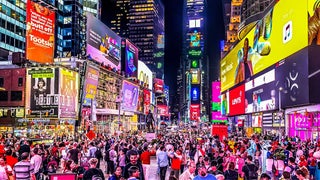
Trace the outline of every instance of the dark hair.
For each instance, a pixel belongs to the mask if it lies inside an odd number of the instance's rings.
[[[250,155],[248,155],[247,158],[250,162],[251,161],[253,160],[253,157]]]
[[[25,152],[21,154],[21,160],[25,160],[28,159],[29,155],[29,153],[27,152]]]
[[[8,157],[10,155],[11,157],[12,153],[12,151],[10,147],[5,153]]]
[[[33,152],[34,154],[38,154],[39,150],[38,148],[34,148]]]
[[[229,165],[229,167],[227,167],[231,170],[234,170],[235,168],[235,163],[234,162],[230,162]]]
[[[129,176],[133,176],[131,175],[140,169],[136,166],[132,166],[128,169],[129,175]]]
[[[39,88],[39,82],[42,82],[44,87],[46,84],[47,83],[43,80],[45,79],[39,78],[38,83],[37,87],[38,86]]]
[[[269,180],[272,178],[267,174],[266,173],[262,173],[260,179],[265,178],[267,178]]]
[[[291,177],[290,173],[286,171],[283,172],[283,177],[286,179],[290,179]]]
[[[291,157],[289,158],[289,162],[294,163],[295,163],[295,158]]]

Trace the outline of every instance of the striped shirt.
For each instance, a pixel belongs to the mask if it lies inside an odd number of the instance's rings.
[[[16,163],[13,169],[15,175],[17,180],[30,180],[31,178],[31,174],[35,173],[34,172],[34,166],[29,162],[31,161],[21,161],[17,163]]]

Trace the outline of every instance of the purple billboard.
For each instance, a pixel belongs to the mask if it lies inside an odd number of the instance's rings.
[[[95,97],[97,92],[98,81],[99,77],[99,68],[92,66],[88,65],[87,67],[85,79],[84,87],[84,98],[83,105],[90,106],[92,101]]]
[[[221,102],[220,97],[221,83],[219,82],[212,82],[212,102],[219,103]]]
[[[138,55],[139,51],[137,47],[132,43],[129,40],[125,39],[125,73],[130,77],[137,77],[138,67]]]
[[[112,69],[113,68],[120,69],[121,67],[121,53],[120,49],[121,45],[121,37],[120,37],[98,19],[91,14],[87,12],[87,54],[89,58],[94,60],[104,65],[110,65]]]
[[[122,84],[122,100],[121,109],[125,110],[126,111],[136,111],[137,109],[139,94],[139,89],[138,85],[136,85],[132,83],[125,80],[124,80]]]

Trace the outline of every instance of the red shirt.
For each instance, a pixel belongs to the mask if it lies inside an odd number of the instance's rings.
[[[6,162],[12,169],[14,166],[18,161],[18,159],[13,157],[14,156],[7,155],[6,158]]]
[[[149,151],[145,151],[141,154],[140,159],[142,162],[142,164],[150,164],[150,159],[151,153]]]

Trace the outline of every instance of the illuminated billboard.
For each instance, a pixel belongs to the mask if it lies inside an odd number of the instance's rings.
[[[62,118],[71,118],[75,119],[78,115],[78,108],[79,80],[80,80],[78,72],[72,71],[65,68],[60,68],[59,76],[60,84],[60,90],[59,117]]]
[[[221,83],[218,81],[216,82],[212,82],[212,102],[220,103],[221,101],[220,95],[221,85],[220,87]]]
[[[243,85],[241,85],[229,91],[229,115],[231,116],[235,115],[239,115],[244,114],[245,110],[245,86]]]
[[[158,105],[157,107],[157,111],[158,115],[163,116],[169,116],[169,107],[166,105]]]
[[[59,68],[49,67],[47,68],[31,68],[27,69],[26,88],[26,118],[58,118],[59,96]]]
[[[193,47],[200,47],[201,35],[201,33],[196,30],[195,30],[191,33],[190,34],[190,45],[188,46]]]
[[[146,87],[150,90],[152,90],[153,85],[152,72],[147,66],[146,64],[141,61],[138,61],[138,80],[144,84],[142,85],[146,85]]]
[[[190,94],[191,99],[191,103],[194,104],[199,104],[200,102],[200,85],[191,85],[191,96]]]
[[[40,63],[53,63],[54,51],[54,44],[55,40],[54,36],[55,24],[55,12],[50,10],[46,7],[41,6],[40,4],[36,3],[31,0],[27,0],[26,17],[26,57],[28,60]]]
[[[148,114],[149,110],[150,110],[151,98],[151,94],[149,90],[144,89],[143,92],[144,107],[144,114]]]
[[[200,120],[200,104],[191,104],[190,107],[190,120],[192,120],[196,121]]]
[[[138,71],[138,57],[139,51],[137,47],[132,43],[126,39],[125,40],[125,50],[124,48],[125,54],[124,52],[125,58],[125,73],[130,77],[137,77]]]
[[[308,25],[307,3],[302,3],[298,0],[281,0],[275,4],[275,5],[254,27],[220,62],[221,82],[221,90],[224,91],[260,72],[270,66],[296,52],[300,50],[308,45],[308,31],[307,29]]]
[[[191,84],[200,84],[200,78],[201,80],[200,71],[199,69],[192,69],[190,70],[191,76]]]
[[[90,66],[88,63],[86,70],[85,80],[84,87],[84,98],[83,105],[90,106],[92,101],[96,96],[98,83],[99,77],[99,68],[98,68],[94,66]]]
[[[164,80],[156,78],[153,79],[154,87],[154,91],[157,93],[163,93],[164,91]]]
[[[121,50],[120,52],[121,44],[121,37],[119,36],[104,24],[98,19],[91,14],[90,13],[86,13],[87,19],[87,54],[89,58],[94,60],[100,63],[106,65],[110,65],[112,69],[113,68],[120,69],[121,67]]]
[[[128,111],[135,112],[137,109],[139,94],[139,87],[136,85],[128,81],[124,80],[122,84],[122,100],[121,109]]]

